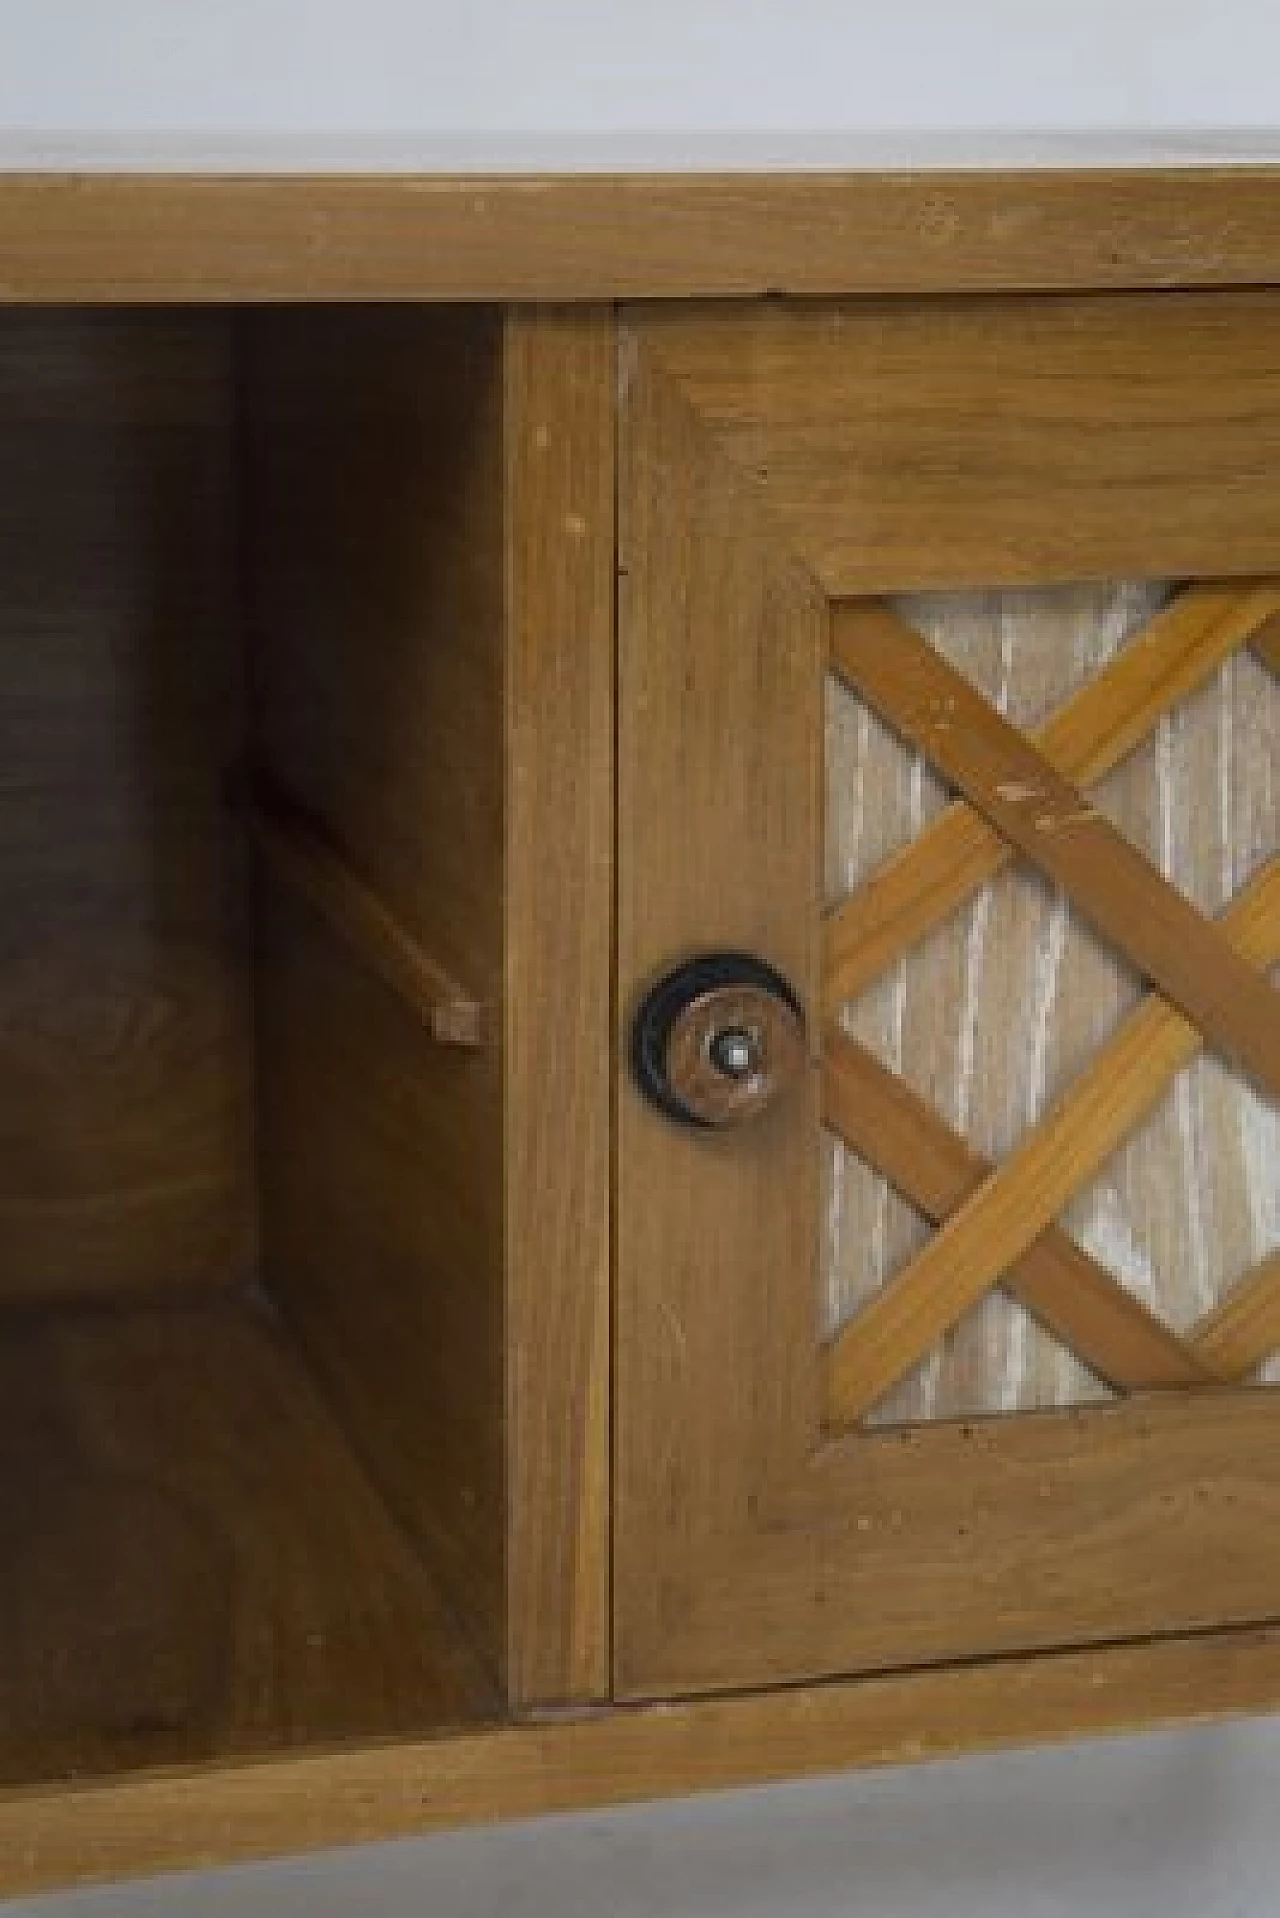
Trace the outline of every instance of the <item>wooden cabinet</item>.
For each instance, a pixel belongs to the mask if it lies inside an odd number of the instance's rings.
[[[797,263],[795,185],[757,184],[762,255],[747,266],[737,200],[683,205],[708,251],[672,282],[670,188],[545,188],[633,219],[636,258],[606,240],[557,264],[490,223],[466,255],[456,197],[400,186],[329,208],[368,244],[348,271],[278,225],[254,226],[226,183],[154,186],[152,253],[125,256],[96,189],[0,188],[0,236],[14,261],[0,318],[0,1665],[0,1889],[12,1890],[581,1804],[1275,1704],[1280,1695],[1276,1354],[1280,1347],[1280,889],[1280,247],[1250,174],[1215,215],[1185,182],[1186,206],[1221,242],[1177,273],[1167,177],[1108,228],[1086,181],[1074,230],[1054,187],[1006,183],[1007,266],[979,184],[951,184],[953,252],[872,280]],[[215,220],[185,296],[172,194]],[[814,181],[808,215],[820,262],[832,185]]]

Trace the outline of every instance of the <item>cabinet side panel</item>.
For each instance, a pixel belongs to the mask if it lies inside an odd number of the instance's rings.
[[[240,864],[223,786],[242,723],[234,595],[229,328],[223,315],[35,312],[0,314],[0,1246],[0,1301],[100,1298],[242,1282],[252,1263],[249,1036]]]
[[[478,1001],[481,1039],[474,1049],[439,1044],[336,932],[264,872],[260,971],[261,1169],[265,1279],[385,1498],[442,1578],[478,1647],[498,1672],[505,1638],[502,1106],[503,643],[501,342],[498,316],[477,310],[337,309],[255,315],[245,333],[255,718],[259,767],[327,836],[336,854],[429,957]]]
[[[613,871],[614,328],[610,311],[515,313],[507,330],[509,754],[507,1021],[508,1387],[511,1505],[510,1694],[517,1706],[597,1698],[608,1691],[610,1154]]]

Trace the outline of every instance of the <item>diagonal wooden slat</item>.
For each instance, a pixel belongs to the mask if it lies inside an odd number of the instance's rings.
[[[1273,1096],[1280,1099],[1280,995],[1095,807],[972,684],[908,627],[885,646],[881,624],[854,603],[835,609],[831,651],[836,669],[893,729],[910,740],[1033,865],[1064,890],[1078,910],[1141,974],[1196,1024],[1212,1046]]]
[[[1211,1356],[1198,1355],[1060,1228],[1051,1225],[1003,1276],[1002,1284],[1057,1338],[1109,1385],[1128,1392],[1223,1382]],[[824,1117],[831,1130],[935,1224],[942,1222],[980,1187],[993,1169],[916,1092],[850,1035],[832,1027],[824,1040]]]
[[[1195,1328],[1190,1341],[1198,1354],[1215,1370],[1243,1378],[1280,1347],[1280,1251],[1271,1255],[1254,1273],[1242,1280],[1224,1302]],[[1271,615],[1252,639],[1253,650],[1273,673],[1280,677],[1280,613]]]
[[[866,1413],[1027,1250],[1154,1104],[1173,1077],[1198,1054],[1203,1044],[1201,1033],[1166,1001],[1152,994],[1129,1016],[1056,1106],[1030,1131],[1007,1161],[953,1214],[924,1249],[834,1339],[826,1351],[830,1415],[849,1423]],[[1244,889],[1220,923],[1235,953],[1252,969],[1272,965],[1280,955],[1280,860],[1272,860]]]
[[[1280,614],[1270,617],[1254,636],[1252,642],[1255,651],[1272,672],[1280,676]]]
[[[1065,777],[1089,787],[1105,776],[1142,742],[1162,716],[1209,679],[1241,645],[1251,640],[1280,672],[1280,580],[1199,584],[1185,589],[1034,735],[1046,757]],[[829,914],[825,929],[824,1005],[829,1014],[869,987],[910,946],[947,918],[1015,856],[1007,841],[963,800],[959,800]],[[875,626],[881,644],[896,645],[907,623],[878,601],[859,610],[860,623]]]
[[[1189,1342],[1200,1359],[1223,1377],[1243,1378],[1280,1347],[1280,1252],[1276,1252],[1238,1285],[1222,1304],[1195,1327]]]

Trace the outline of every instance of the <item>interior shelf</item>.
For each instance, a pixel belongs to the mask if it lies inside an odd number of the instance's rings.
[[[0,1328],[0,1455],[23,1466],[0,1476],[0,1779],[6,1784],[439,1729],[496,1715],[495,1693],[417,1558],[382,1505],[264,1302],[235,1297],[103,1311],[12,1313]]]

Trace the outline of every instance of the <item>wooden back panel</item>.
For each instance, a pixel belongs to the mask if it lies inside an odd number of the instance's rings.
[[[249,1049],[239,864],[225,800],[224,776],[239,747],[241,693],[235,625],[229,326],[219,314],[33,312],[0,315],[0,1245],[0,1301],[119,1295],[244,1279],[252,1263]]]

